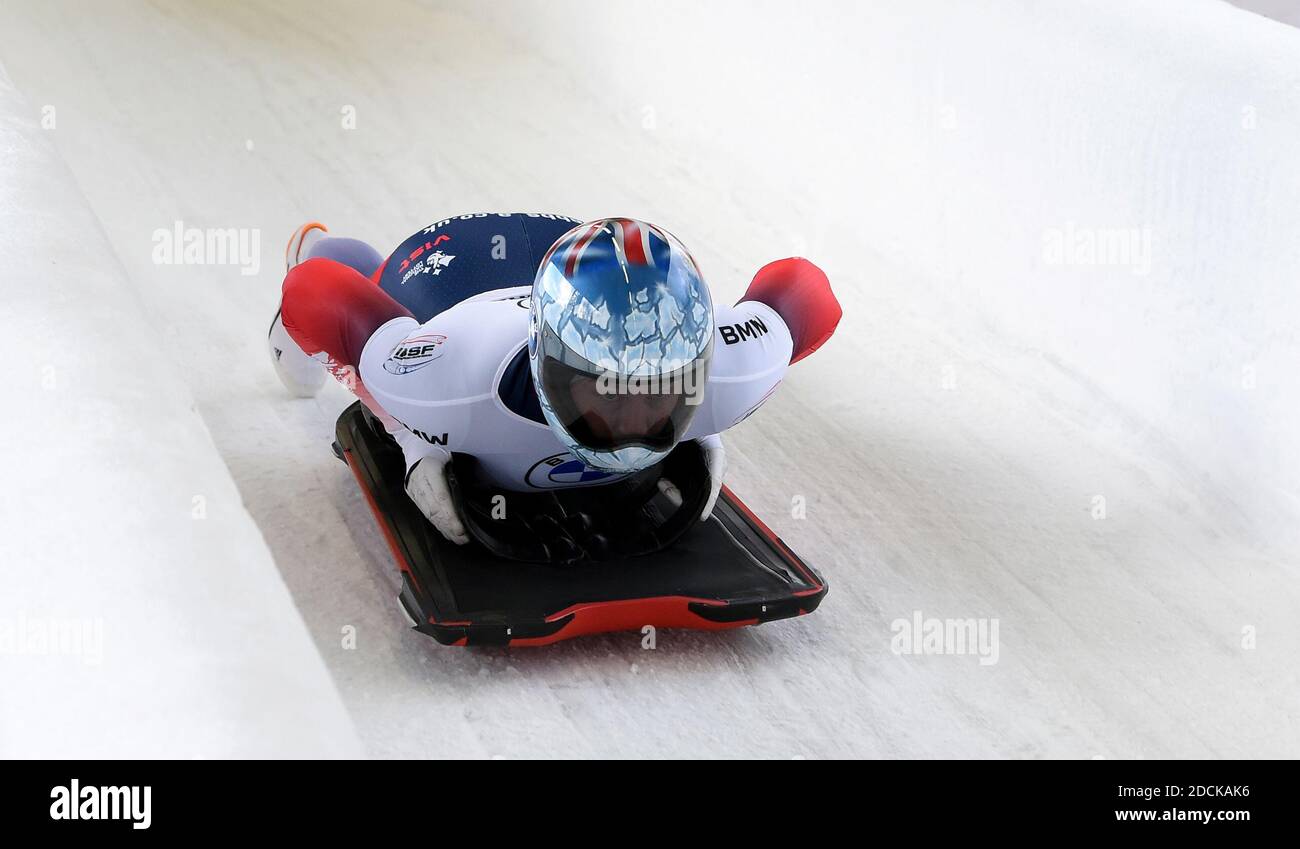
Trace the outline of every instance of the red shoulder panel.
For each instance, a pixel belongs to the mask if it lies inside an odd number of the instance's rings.
[[[808,260],[800,258],[787,258],[770,263],[759,270],[741,300],[763,302],[780,315],[790,332],[793,340],[792,364],[812,353],[829,339],[841,319],[842,310],[831,289],[828,278],[822,270]]]
[[[364,345],[377,329],[391,319],[412,314],[367,278],[346,265],[324,258],[314,258],[291,268],[284,281],[281,314],[284,326],[296,343],[310,356],[323,351],[339,366],[357,366]]]

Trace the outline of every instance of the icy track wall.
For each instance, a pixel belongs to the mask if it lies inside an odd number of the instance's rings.
[[[784,239],[835,270],[836,285],[872,288],[877,282],[848,275],[866,251],[914,272],[916,310],[959,335],[962,326],[1002,340],[1027,369],[1015,378],[1029,393],[1066,382],[1096,427],[1127,430],[1140,452],[1158,453],[1193,475],[1169,483],[1259,541],[1296,544],[1300,447],[1296,439],[1300,298],[1300,31],[1212,0],[1090,0],[1071,4],[915,2],[881,3],[667,2],[630,23],[626,5],[562,0],[541,5],[476,4],[475,13],[545,53],[621,121],[674,147],[696,177],[748,198],[794,198],[795,204],[771,209],[774,245]]]
[[[6,392],[0,423],[5,453],[0,510],[0,757],[352,756],[360,752],[350,721],[266,548],[175,369],[184,354],[184,339],[164,340],[149,326],[98,222],[40,130],[37,115],[24,103],[0,68],[0,245],[6,262],[0,298],[0,360],[5,364]]]

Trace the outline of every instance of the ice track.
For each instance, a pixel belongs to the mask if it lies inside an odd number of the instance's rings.
[[[731,4],[673,4],[642,27],[620,26],[621,3],[580,14],[578,4],[323,3],[201,4],[163,1],[98,4],[0,2],[0,59],[26,103],[2,127],[55,148],[106,235],[157,350],[180,377],[237,489],[220,507],[252,516],[292,601],[265,609],[304,623],[365,753],[372,756],[1157,757],[1300,756],[1297,518],[1297,314],[1300,32],[1217,2],[1078,2],[1067,13],[1013,3]],[[282,239],[309,218],[387,249],[424,223],[453,214],[486,210],[635,215],[665,225],[689,244],[719,298],[734,298],[764,261],[800,253],[826,268],[846,313],[835,339],[795,369],[770,404],[727,437],[730,486],[830,580],[831,593],[816,616],[722,635],[663,633],[649,652],[636,634],[605,636],[539,650],[446,650],[407,629],[396,609],[391,559],[349,475],[328,450],[335,417],[351,399],[336,385],[311,402],[286,398],[265,358],[263,335],[277,303]],[[891,621],[924,616],[999,620],[998,663],[967,656],[900,656],[891,651]],[[155,264],[152,234],[175,224],[260,230],[261,267]],[[1137,230],[1151,236],[1148,268],[1051,261],[1044,244],[1066,227]],[[51,276],[92,241],[87,217],[50,214],[41,226]],[[25,733],[22,717],[43,707],[37,667],[34,702],[1,714],[0,751],[62,752],[51,728]],[[0,330],[60,334],[78,305],[44,304],[38,326],[6,283]],[[271,635],[191,655],[198,670],[291,650]],[[263,730],[241,742],[237,724],[204,753],[280,752]],[[25,564],[7,562],[5,582],[21,592],[56,592],[62,573],[17,578]],[[118,734],[143,694],[123,690],[97,731]],[[97,580],[133,574],[139,552],[106,549]],[[55,421],[23,436],[55,451],[68,427]],[[192,729],[177,722],[160,748],[184,756]],[[294,712],[329,711],[328,698],[293,697]],[[96,673],[63,669],[59,685],[74,691]],[[345,719],[321,736],[352,739]],[[159,476],[187,460],[160,456]],[[325,755],[350,752],[303,738]],[[235,605],[217,592],[196,604]]]

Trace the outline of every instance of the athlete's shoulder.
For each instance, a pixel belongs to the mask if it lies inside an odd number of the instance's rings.
[[[744,301],[734,306],[714,304],[715,332],[712,359],[702,407],[697,413],[688,435],[695,438],[721,432],[744,420],[773,393],[784,377],[792,355],[792,339],[782,317],[769,306],[760,302]]]
[[[792,340],[782,317],[768,305],[754,301],[744,301],[734,306],[714,305],[715,333],[713,359],[709,377],[725,380],[749,378],[778,368],[782,369],[789,364],[792,351]]]
[[[392,322],[375,333],[362,355],[361,378],[376,396],[389,395],[424,403],[447,403],[478,398],[493,391],[501,364],[526,341],[528,322],[527,287],[487,292],[460,303],[422,324]]]

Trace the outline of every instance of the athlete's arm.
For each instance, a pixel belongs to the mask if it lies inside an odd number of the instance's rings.
[[[427,446],[454,451],[484,442],[481,437],[495,426],[484,416],[480,403],[495,392],[497,372],[510,352],[518,350],[526,338],[528,313],[513,301],[483,299],[465,301],[443,311],[421,326],[410,319],[391,319],[374,332],[362,350],[359,373],[372,398],[405,430]]]
[[[814,352],[832,335],[842,313],[825,274],[808,260],[791,258],[777,261],[762,267],[737,305],[715,307],[715,342],[713,360],[701,410],[697,414],[688,434],[691,439],[722,432],[743,420],[767,399],[781,382],[788,366]]]
[[[289,336],[309,356],[326,354],[328,369],[355,393],[384,424],[403,450],[409,472],[421,459],[438,453],[439,449],[403,427],[371,393],[359,371],[362,351],[371,339],[382,332],[402,337],[418,326],[412,315],[372,281],[350,267],[328,259],[310,259],[290,269],[285,279],[280,320]],[[444,463],[448,456],[438,458]]]
[[[329,259],[316,257],[291,268],[284,281],[281,314],[284,328],[308,357],[323,352],[330,358],[329,367],[337,376],[345,369],[357,369],[364,346],[374,332],[389,321],[400,318],[416,323],[409,312],[369,279],[350,267]]]
[[[281,316],[285,330],[304,352],[311,356],[326,354],[330,371],[346,383],[381,420],[402,449],[407,467],[405,488],[408,495],[426,517],[451,543],[463,544],[469,540],[451,497],[445,474],[451,452],[395,419],[367,388],[361,361],[367,346],[376,341],[383,347],[387,338],[418,335],[418,324],[408,311],[367,278],[347,266],[325,259],[314,259],[293,267],[285,279]]]

